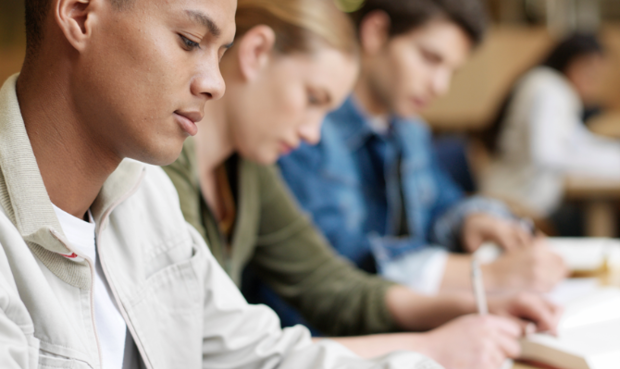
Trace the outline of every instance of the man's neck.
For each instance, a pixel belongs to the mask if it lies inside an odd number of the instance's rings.
[[[36,67],[25,67],[17,82],[17,94],[23,119],[43,181],[52,203],[66,212],[82,219],[98,195],[104,183],[112,172],[116,169],[122,160],[107,149],[89,133],[83,119],[78,116],[71,97],[68,81],[68,71],[59,69],[39,73]],[[64,81],[61,76],[65,76]]]
[[[370,115],[375,116],[384,116],[389,114],[389,109],[377,96],[367,78],[364,78],[363,73],[361,78],[360,77],[354,89],[354,95],[357,101],[366,112]]]

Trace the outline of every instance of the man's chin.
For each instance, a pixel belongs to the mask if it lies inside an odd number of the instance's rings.
[[[421,112],[421,110],[416,107],[415,107],[410,104],[407,105],[409,106],[402,106],[399,108],[395,109],[395,112],[398,116],[406,118],[410,117],[414,117],[418,116]]]
[[[144,151],[140,156],[131,159],[137,160],[144,163],[157,166],[165,166],[169,165],[173,163],[177,160],[181,153],[183,146],[182,142],[180,145],[176,145],[173,147],[169,146],[165,147],[161,147],[157,149]]]

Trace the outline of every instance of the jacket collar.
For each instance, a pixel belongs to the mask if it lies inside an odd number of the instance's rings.
[[[8,79],[0,91],[0,204],[5,210],[8,216],[25,240],[36,244],[56,254],[69,254],[66,239],[54,211],[38,167],[25,127],[16,93],[17,74]],[[141,181],[145,169],[143,164],[125,159],[106,181],[91,210],[99,227],[113,208],[124,199],[128,197]]]
[[[353,95],[351,95],[340,108],[330,115],[330,120],[334,121],[333,127],[341,139],[346,145],[349,151],[354,151],[364,145],[368,138],[375,134],[369,123],[370,117],[366,114]]]
[[[370,125],[370,118],[352,94],[340,108],[330,114],[323,125],[321,146],[324,151],[324,173],[329,176],[351,184],[358,184],[359,176],[350,169],[354,166],[350,161],[350,157],[365,144],[370,137],[377,134]],[[417,167],[417,162],[425,160],[423,149],[411,144],[422,131],[426,130],[426,126],[420,117],[404,118],[393,115],[389,117],[390,131],[403,153],[403,168]]]

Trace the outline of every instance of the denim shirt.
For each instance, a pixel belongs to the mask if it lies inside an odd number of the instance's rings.
[[[459,251],[461,230],[464,219],[471,213],[486,213],[505,218],[512,217],[507,208],[499,202],[479,197],[467,198],[440,167],[433,153],[430,130],[423,121],[391,117],[389,130],[385,135],[376,133],[369,124],[369,119],[350,97],[343,106],[328,116],[322,126],[322,141],[316,146],[304,145],[279,161],[282,175],[301,204],[337,251],[365,270],[369,255],[378,262],[394,260],[408,253],[438,246],[451,251]],[[377,180],[376,161],[383,163],[384,180]],[[382,140],[380,155],[376,149],[376,140]],[[402,222],[406,224],[406,233],[402,233]]]

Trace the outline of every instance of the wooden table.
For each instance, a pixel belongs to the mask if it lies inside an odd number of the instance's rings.
[[[607,112],[599,116],[595,117],[588,121],[588,125],[591,131],[594,133],[616,139],[620,139],[620,111],[615,110]]]
[[[579,201],[585,204],[585,225],[586,235],[590,237],[616,237],[618,233],[617,231],[618,219],[617,209],[620,202],[620,180],[608,180],[596,178],[578,177],[570,177],[566,179],[565,188],[565,196],[567,200]]]
[[[613,286],[620,287],[620,270],[610,270],[610,271],[596,275],[591,275],[591,277],[596,277],[600,279],[601,285],[606,286]],[[540,369],[535,367],[519,363],[515,363],[512,369]]]

